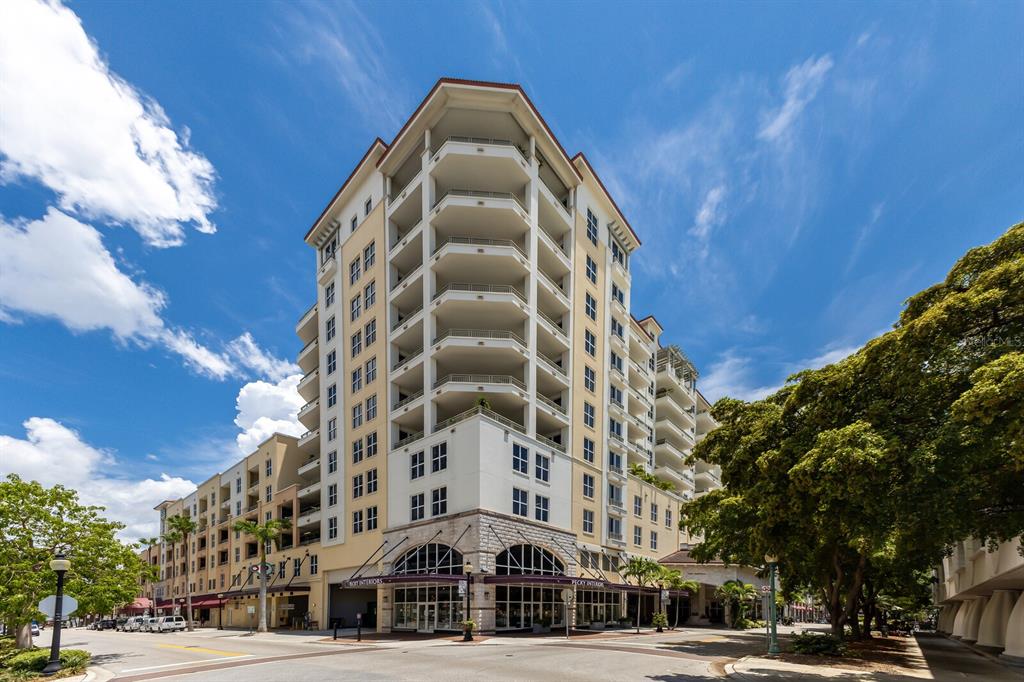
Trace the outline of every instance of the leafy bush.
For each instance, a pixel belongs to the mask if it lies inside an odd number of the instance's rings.
[[[49,649],[38,648],[24,651],[7,659],[5,666],[11,671],[16,673],[33,672],[41,672],[49,660]],[[88,664],[91,657],[88,651],[73,649],[62,649],[59,654],[63,672],[81,672]]]
[[[793,636],[791,642],[791,652],[799,654],[829,656],[843,656],[847,652],[843,642],[828,634],[801,633]]]
[[[668,627],[668,618],[664,612],[659,612],[653,615],[652,624],[656,627],[662,627],[660,628]]]
[[[748,629],[763,628],[767,625],[765,621],[742,618],[736,622],[734,627],[737,629]]]

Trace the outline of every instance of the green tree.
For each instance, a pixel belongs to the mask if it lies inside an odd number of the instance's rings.
[[[646,557],[632,556],[621,573],[624,578],[636,580],[637,589],[637,604],[636,627],[638,633],[641,620],[642,594],[642,588],[646,585],[653,583],[660,574],[661,566],[655,561]]]
[[[685,579],[681,571],[676,569],[670,569],[663,566],[660,581],[663,588],[676,591],[687,591],[691,596],[695,596],[699,593],[700,585],[697,581],[693,580]],[[681,599],[675,599],[675,612],[674,616],[673,629],[678,628],[679,614],[679,610]]]
[[[65,577],[65,591],[79,601],[78,613],[109,613],[116,607],[129,602],[136,596],[143,567],[132,548],[116,539],[116,533],[125,526],[101,517],[104,508],[80,505],[76,492],[58,485],[50,489],[12,474],[0,483],[0,618],[16,636],[18,648],[32,647],[28,625],[34,619],[43,617],[35,607],[41,599],[55,591],[57,578],[47,565],[56,553],[63,553],[71,560],[71,567]]]
[[[165,524],[169,530],[164,534],[164,540],[173,545],[178,542],[182,542],[182,553],[184,572],[184,583],[186,598],[186,625],[189,632],[193,631],[192,615],[191,584],[189,580],[191,555],[190,551],[190,540],[198,528],[197,522],[189,517],[182,514],[168,517]]]
[[[253,536],[259,547],[260,569],[258,632],[267,632],[267,576],[266,565],[267,545],[272,543],[278,548],[282,533],[291,527],[290,521],[286,519],[271,519],[261,524],[253,521],[245,520],[238,521],[233,525],[233,529]]]
[[[731,627],[736,628],[746,617],[747,604],[755,599],[758,593],[753,585],[744,583],[739,580],[727,580],[716,589],[717,596],[726,601],[729,609]]]

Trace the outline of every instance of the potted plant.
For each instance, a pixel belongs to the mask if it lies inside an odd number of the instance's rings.
[[[667,615],[663,612],[659,612],[654,615],[652,619],[652,623],[656,628],[656,632],[660,633],[664,631],[663,628],[668,627],[668,622]]]
[[[475,402],[475,406],[488,410],[491,410],[491,405],[488,399],[484,396],[479,396]]]
[[[462,621],[462,625],[464,633],[464,637],[463,641],[473,641],[473,632],[476,626],[476,622],[471,619],[466,620]]]

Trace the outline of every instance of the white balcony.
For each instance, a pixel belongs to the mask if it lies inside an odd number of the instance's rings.
[[[297,416],[298,421],[308,428],[312,428],[319,424],[320,416],[320,402],[319,398],[315,398],[308,402],[298,411]]]
[[[687,454],[669,440],[659,437],[655,442],[654,452],[656,462],[661,465],[665,465],[678,468],[683,467]]]
[[[506,283],[520,282],[528,276],[531,266],[525,245],[513,239],[501,239],[472,235],[439,235],[437,245],[431,257],[431,267],[441,280],[471,282],[476,281]]]
[[[695,487],[693,474],[689,470],[676,468],[671,466],[666,466],[660,465],[655,467],[654,474],[658,478],[674,485],[680,491],[693,491]]]
[[[424,224],[421,220],[411,229],[401,234],[391,246],[389,250],[389,257],[393,262],[399,261],[403,258],[414,258],[418,261],[422,256],[422,238],[424,230]],[[407,257],[405,253],[407,250],[411,252]]]
[[[303,376],[297,386],[297,390],[300,396],[307,401],[312,399],[319,394],[319,373],[318,368],[315,368]]]
[[[315,457],[298,467],[297,473],[300,477],[314,472],[319,472],[320,462],[320,457]]]
[[[626,510],[623,502],[621,499],[609,498],[607,507],[609,514],[619,517],[624,517],[626,514]]]
[[[320,481],[316,481],[298,490],[297,495],[298,499],[309,498],[319,494],[322,486]]]
[[[489,235],[495,238],[517,238],[525,233],[530,227],[529,213],[522,199],[516,193],[504,191],[484,191],[465,189],[451,189],[442,192],[431,210],[431,219],[435,227],[443,234],[466,234],[483,224],[487,225]]]
[[[300,450],[309,450],[314,448],[319,442],[320,430],[317,428],[307,432],[300,436],[297,444]]]
[[[332,255],[321,264],[318,270],[318,282],[322,285],[327,283],[334,275],[337,269],[337,261],[336,257]]]
[[[299,353],[297,359],[297,363],[303,371],[307,373],[311,371],[319,365],[319,355],[318,338],[313,338]]]
[[[439,284],[439,288],[433,299],[431,310],[435,315],[438,328],[477,328],[506,329],[511,328],[528,318],[529,311],[525,294],[517,287],[506,284],[470,283],[453,282],[445,284]]]
[[[296,526],[302,528],[320,524],[321,520],[321,510],[319,506],[316,506],[309,509],[305,512],[299,515],[297,519]]]
[[[318,329],[318,304],[314,303],[310,308],[303,313],[296,325],[296,333],[303,342],[307,343],[316,336]]]

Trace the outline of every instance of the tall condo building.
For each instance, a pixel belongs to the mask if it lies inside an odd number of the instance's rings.
[[[717,470],[705,464],[686,465],[690,448],[715,426],[697,386],[697,371],[678,347],[661,343],[662,327],[653,317],[633,317],[631,260],[641,242],[584,155],[569,156],[519,85],[441,79],[389,144],[375,139],[305,236],[313,253],[317,299],[295,327],[301,340],[299,392],[308,402],[297,415],[308,431],[297,440],[292,541],[316,553],[319,573],[301,605],[319,623],[354,623],[357,614],[380,630],[457,631],[468,616],[485,632],[564,626],[567,617],[578,627],[601,627],[627,617],[638,607],[636,589],[626,590],[619,572],[630,556],[663,557],[686,547],[690,539],[678,528],[680,503],[719,484]],[[660,592],[651,589],[639,600],[644,617],[654,611]]]

